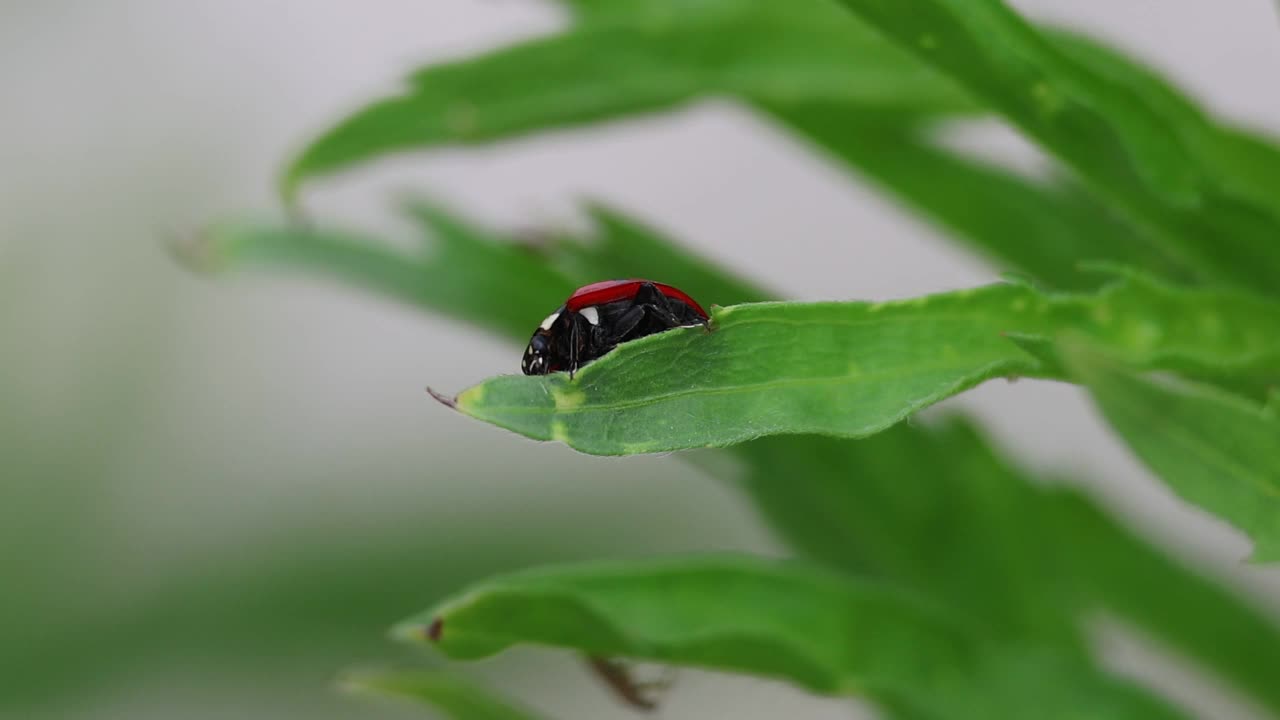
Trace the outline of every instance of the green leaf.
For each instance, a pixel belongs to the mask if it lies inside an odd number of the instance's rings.
[[[909,710],[912,717],[1010,718],[1037,717],[1178,717],[1173,711],[1120,683],[1099,677],[1075,656],[1033,651],[1005,651],[989,645],[978,628],[906,592],[789,563],[726,557],[590,565],[529,571],[489,580],[396,627],[395,635],[412,642],[433,642],[448,656],[459,659],[484,658],[521,643],[572,649],[594,655],[623,656],[781,678],[825,695],[866,695]]]
[[[1050,28],[1045,31],[1055,48],[1099,76],[1123,83],[1137,94],[1145,105],[1176,128],[1195,162],[1203,164],[1202,172],[1227,193],[1257,203],[1273,212],[1280,211],[1280,199],[1273,190],[1280,181],[1280,151],[1273,138],[1218,124],[1190,98],[1152,70],[1115,50],[1076,33]]]
[[[771,108],[773,117],[874,184],[895,195],[913,211],[939,224],[957,239],[1006,268],[1029,273],[1042,282],[1059,289],[1096,289],[1099,276],[1080,272],[1081,260],[1103,260],[1140,268],[1161,276],[1191,279],[1195,275],[1171,264],[1165,256],[1115,215],[1066,178],[1034,180],[990,164],[968,158],[941,147],[923,129],[877,119],[855,106],[795,106]]]
[[[402,251],[383,239],[348,230],[246,221],[223,222],[207,228],[192,243],[175,248],[179,259],[194,271],[215,274],[267,269],[321,275],[384,297],[449,315],[524,342],[538,321],[530,314],[545,313],[559,306],[577,286],[606,277],[651,277],[724,302],[745,302],[765,298],[763,292],[718,270],[711,262],[679,250],[636,221],[600,205],[588,208],[598,228],[590,237],[527,238],[524,244],[497,237],[427,202],[412,202],[406,208],[408,218],[420,227],[428,240],[421,251]]]
[[[343,689],[356,693],[366,693],[414,701],[432,706],[454,720],[536,720],[536,715],[497,699],[492,694],[447,672],[424,670],[404,670],[353,674],[342,680]]]
[[[826,1],[804,0],[799,7],[744,3],[690,4],[683,12],[609,12],[614,21],[626,15],[629,22],[586,22],[563,34],[497,51],[477,58],[433,66],[415,74],[403,94],[377,102],[351,116],[310,144],[292,164],[282,180],[283,196],[292,200],[302,182],[395,152],[459,143],[468,144],[665,108],[715,95],[784,103],[802,100],[842,101],[906,113],[972,113],[975,105],[952,84]]]
[[[1256,179],[1273,176],[1275,153],[1238,153],[1234,133],[1225,133],[1153,76],[1096,47],[1045,36],[997,0],[927,0],[910,4],[865,0],[842,0],[853,12],[965,86],[1077,172],[1098,197],[1113,204],[1176,260],[1213,280],[1239,283],[1270,294],[1276,292],[1275,278],[1280,276],[1280,243],[1275,242],[1280,224],[1280,205],[1271,186],[1255,186]]]
[[[991,632],[1015,642],[1032,638],[1066,647],[1081,645],[1080,621],[1099,610],[1137,627],[1280,714],[1280,691],[1271,668],[1280,666],[1280,628],[1229,591],[1170,558],[1125,528],[1081,493],[1035,477],[1001,459],[970,422],[953,417],[935,425],[901,424],[870,438],[851,440],[814,436],[767,437],[732,448],[733,464],[720,452],[692,453],[699,465],[748,492],[759,512],[789,545],[807,557],[846,572],[876,578],[944,601],[954,610],[979,618]]]
[[[859,438],[883,430],[914,412],[995,376],[1053,374],[1005,336],[1012,333],[1053,338],[1065,332],[1083,333],[1135,366],[1200,372],[1273,371],[1280,367],[1280,306],[1244,295],[1172,288],[1134,276],[1092,295],[1048,295],[1026,286],[998,285],[901,301],[878,303],[759,303],[712,310],[712,330],[681,328],[627,343],[582,369],[573,381],[566,376],[498,376],[458,394],[455,406],[466,414],[535,439],[560,441],[586,453],[616,455],[731,445],[765,435],[809,433]]]
[[[1173,559],[1121,525],[1095,503],[1079,493],[1059,491],[1050,495],[1041,533],[1055,537],[1061,564],[1045,568],[1075,579],[1086,610],[1103,610],[1146,632],[1260,703],[1272,714],[1280,717],[1280,685],[1275,682],[1274,668],[1280,665],[1280,626],[1249,601],[1219,583]]]
[[[536,325],[528,315],[559,306],[576,286],[536,257],[533,251],[496,239],[472,227],[464,227],[449,215],[421,202],[408,208],[410,217],[421,225],[434,242],[416,252],[401,251],[382,241],[357,232],[248,222],[225,222],[209,228],[193,243],[176,249],[186,265],[203,272],[218,273],[249,268],[268,268],[327,275],[351,285],[380,294],[394,300],[442,311],[471,323],[512,337],[528,336]]]
[[[1036,637],[1069,645],[1079,644],[1075,622],[1077,604],[1066,575],[1060,574],[1061,554],[1074,546],[1071,537],[1046,534],[1042,494],[1027,477],[999,459],[971,424],[955,417],[935,426],[900,424],[875,436],[856,441],[812,435],[767,437],[736,447],[734,455],[745,462],[741,468],[729,464],[716,473],[742,486],[754,499],[759,512],[803,555],[851,573],[880,578],[933,597],[946,598],[949,606],[980,619],[993,632],[1012,638]]]
[[[1182,498],[1204,508],[1247,533],[1256,544],[1251,560],[1262,562],[1280,560],[1280,421],[1259,406],[1209,386],[1172,379],[1160,381],[1138,377],[1085,354],[1076,354],[1071,359],[1072,370],[1090,388],[1105,417],[1141,459]]]
[[[475,659],[489,656],[520,642],[573,648],[593,655],[633,657],[727,669],[785,678],[820,693],[849,694],[868,688],[891,687],[904,680],[900,673],[947,674],[968,659],[966,630],[904,593],[799,566],[743,557],[655,561],[650,563],[596,564],[528,571],[491,580],[399,625],[393,634],[405,640],[432,641],[452,659]]]
[[[772,299],[776,295],[742,279],[734,277],[711,261],[694,255],[686,249],[679,247],[653,229],[602,205],[592,205],[587,208],[597,227],[593,238],[562,238],[547,259],[554,267],[583,284],[603,278],[632,277],[654,278],[683,289],[700,297],[713,298],[721,306]]]

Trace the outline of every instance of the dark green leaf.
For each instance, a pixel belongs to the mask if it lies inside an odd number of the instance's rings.
[[[475,143],[630,114],[663,109],[698,98],[716,95],[784,103],[808,99],[856,103],[879,109],[913,113],[973,112],[974,104],[951,83],[823,0],[803,0],[798,7],[767,4],[719,3],[691,4],[682,12],[628,14],[631,22],[586,22],[564,34],[534,41],[470,60],[434,66],[415,74],[404,94],[365,107],[311,144],[291,165],[281,185],[285,198],[292,198],[305,180],[339,171],[390,153],[457,143]]]
[[[1212,512],[1247,533],[1256,542],[1252,559],[1259,562],[1280,560],[1280,421],[1264,411],[1263,407],[1208,386],[1171,379],[1159,381],[1137,377],[1086,354],[1074,355],[1069,363],[1073,371],[1090,389],[1108,421],[1133,449],[1181,497]]]
[[[1078,493],[1061,491],[1052,494],[1045,520],[1045,534],[1055,539],[1061,564],[1043,570],[1075,578],[1087,610],[1101,609],[1150,634],[1259,702],[1272,714],[1280,717],[1280,685],[1275,682],[1274,668],[1280,665],[1280,625],[1219,583],[1184,566],[1150,545],[1148,541],[1122,527],[1099,506]]]
[[[997,0],[928,0],[909,4],[867,0],[841,0],[851,10],[983,99],[1074,170],[1099,197],[1114,205],[1180,263],[1213,280],[1239,283],[1273,294],[1280,274],[1280,243],[1276,243],[1280,205],[1271,186],[1256,186],[1256,179],[1273,176],[1275,153],[1222,152],[1224,146],[1238,150],[1235,136],[1229,136],[1149,74],[1094,46],[1046,37]]]
[[[416,670],[353,674],[343,680],[343,688],[352,692],[373,694],[410,700],[432,706],[454,720],[535,720],[538,716],[499,700],[490,693],[449,673],[438,671]]]
[[[852,440],[812,436],[764,438],[732,448],[736,464],[711,451],[692,454],[705,468],[749,492],[759,512],[798,551],[829,566],[885,580],[947,602],[950,607],[981,619],[991,631],[1013,639],[1035,638],[1069,647],[1080,643],[1080,620],[1097,609],[1137,626],[1280,714],[1280,690],[1270,669],[1280,664],[1280,633],[1275,624],[1213,582],[1176,563],[1127,530],[1080,493],[1062,488],[1046,490],[1042,481],[1000,459],[970,423],[953,418],[934,426],[900,424],[868,439]]]
[[[765,435],[807,433],[857,437],[879,432],[918,410],[996,376],[1052,374],[1005,336],[1011,333],[1052,338],[1067,332],[1083,333],[1136,366],[1206,372],[1275,370],[1280,367],[1280,306],[1244,295],[1179,289],[1132,277],[1093,295],[1047,295],[1027,286],[1001,285],[887,303],[758,303],[713,310],[711,332],[698,328],[679,329],[627,343],[580,371],[573,381],[563,374],[536,377],[500,376],[462,392],[455,407],[469,415],[539,440],[556,440],[591,454],[631,454],[734,444]]]

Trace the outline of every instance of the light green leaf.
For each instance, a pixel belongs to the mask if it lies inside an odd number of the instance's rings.
[[[449,673],[429,670],[404,670],[353,674],[343,679],[342,687],[349,692],[366,693],[409,700],[432,706],[454,720],[536,720],[537,716],[531,712],[518,708],[496,698],[490,693]]]
[[[841,101],[905,113],[972,113],[975,105],[953,84],[823,0],[800,0],[786,6],[744,3],[690,4],[682,13],[610,12],[610,17],[628,15],[630,22],[585,22],[567,32],[463,61],[433,66],[415,74],[402,95],[376,102],[347,119],[308,146],[292,164],[283,179],[282,193],[292,199],[302,182],[395,152],[458,143],[467,144],[671,107],[700,97],[721,96],[785,103],[801,100]]]
[[[1072,371],[1089,386],[1105,417],[1141,459],[1181,497],[1217,515],[1248,534],[1256,545],[1251,559],[1258,562],[1280,561],[1280,421],[1259,406],[1210,386],[1172,379],[1157,380],[1137,377],[1089,355],[1076,353],[1070,360]]]
[[[678,329],[626,343],[569,379],[566,375],[495,377],[458,395],[455,406],[466,414],[535,439],[560,441],[586,453],[616,455],[731,445],[766,435],[809,433],[859,438],[883,430],[914,412],[996,376],[1054,374],[1007,338],[1011,334],[1053,338],[1065,332],[1083,333],[1136,366],[1201,372],[1274,371],[1280,367],[1280,306],[1243,295],[1171,288],[1134,276],[1093,295],[1049,295],[1025,286],[1001,285],[886,303],[759,303],[712,310],[712,331],[698,327]]]
[[[540,569],[493,579],[397,626],[394,634],[412,642],[432,642],[450,658],[481,659],[518,644],[553,646],[599,655],[622,656],[781,678],[822,694],[865,695],[909,711],[911,717],[983,718],[1068,717],[1166,718],[1179,716],[1157,702],[1117,682],[1101,678],[1076,656],[1024,650],[1008,651],[989,645],[978,628],[910,594],[797,565],[745,558],[698,558]]]
[[[842,0],[853,12],[965,86],[1078,173],[1099,198],[1111,203],[1176,259],[1211,279],[1244,284],[1262,292],[1276,293],[1275,277],[1280,277],[1280,243],[1275,242],[1280,224],[1280,202],[1271,186],[1255,186],[1256,179],[1273,176],[1275,167],[1259,169],[1252,166],[1275,161],[1276,153],[1222,152],[1223,148],[1238,150],[1233,133],[1225,133],[1153,76],[1096,47],[1047,37],[997,0],[927,0],[910,4],[862,0]]]

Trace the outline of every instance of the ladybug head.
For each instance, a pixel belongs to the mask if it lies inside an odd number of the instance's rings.
[[[540,328],[532,337],[522,359],[522,370],[525,375],[544,375],[552,371],[551,366],[552,342],[549,331]]]

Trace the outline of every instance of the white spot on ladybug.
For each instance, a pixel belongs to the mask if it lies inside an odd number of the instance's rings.
[[[599,324],[599,314],[598,309],[594,306],[588,306],[579,310],[579,314],[587,320],[590,324],[594,326]]]
[[[550,315],[541,323],[540,328],[543,330],[549,330],[561,314],[558,310]]]

